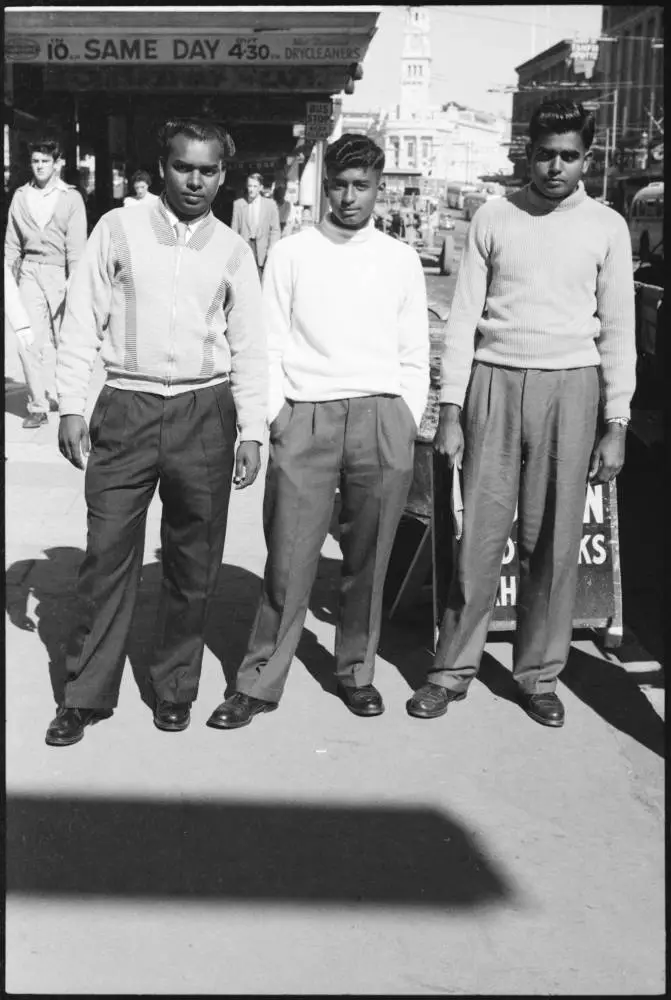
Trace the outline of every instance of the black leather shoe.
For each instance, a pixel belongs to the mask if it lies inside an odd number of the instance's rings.
[[[565,709],[558,695],[554,692],[531,694],[520,692],[520,703],[525,712],[535,721],[542,725],[554,727],[560,727],[564,725],[565,717]]]
[[[85,727],[94,724],[104,718],[110,717],[112,713],[85,708],[69,708],[62,706],[58,708],[56,716],[49,725],[46,735],[46,743],[51,746],[65,746],[75,744],[83,738]]]
[[[179,703],[173,703],[162,701],[158,701],[154,710],[154,723],[157,728],[163,731],[170,732],[177,732],[185,730],[189,726],[191,702]]]
[[[346,706],[353,714],[363,717],[381,716],[385,709],[382,698],[378,690],[372,684],[356,688],[337,683],[337,693]]]
[[[22,423],[22,427],[25,429],[36,429],[48,423],[48,418],[47,414],[43,412],[32,413],[25,417]]]
[[[219,729],[235,729],[248,725],[256,714],[274,711],[279,705],[275,702],[269,702],[249,696],[241,692],[236,692],[217,707],[205,724],[209,727]]]
[[[418,689],[406,704],[407,713],[415,718],[428,719],[436,718],[446,714],[450,702],[462,700],[466,697],[466,692],[456,692],[430,682]]]

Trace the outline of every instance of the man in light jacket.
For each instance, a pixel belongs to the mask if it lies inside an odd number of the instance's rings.
[[[55,140],[45,139],[29,144],[30,162],[33,178],[15,192],[10,205],[5,240],[5,260],[20,287],[21,299],[28,313],[34,337],[32,343],[24,345],[20,357],[29,391],[28,414],[23,422],[23,428],[34,429],[47,423],[49,408],[48,389],[44,373],[44,353],[50,341],[57,348],[65,302],[66,284],[85,248],[87,237],[87,224],[85,204],[79,190],[61,181],[57,168],[61,150]],[[55,390],[49,394],[55,398]]]
[[[247,196],[234,201],[231,228],[245,240],[252,249],[261,277],[269,251],[279,239],[281,234],[280,220],[277,205],[273,199],[264,198],[261,194],[263,179],[259,173],[253,173],[247,179]]]

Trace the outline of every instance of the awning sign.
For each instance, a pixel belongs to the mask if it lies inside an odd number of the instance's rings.
[[[315,102],[307,102],[306,109],[305,138],[308,140],[320,140],[327,139],[331,133],[333,127],[332,118],[333,109],[331,101],[323,102],[313,101]]]
[[[361,60],[369,44],[366,36],[338,35],[297,35],[290,33],[242,35],[221,34],[201,35],[186,33],[182,35],[101,33],[88,35],[80,33],[56,35],[5,36],[4,47],[6,61],[54,64],[77,63],[81,65],[140,64],[160,63],[198,65],[208,64],[229,65],[252,64],[261,65],[270,63],[327,65],[340,63],[347,64]]]

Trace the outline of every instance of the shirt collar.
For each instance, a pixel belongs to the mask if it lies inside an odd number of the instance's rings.
[[[179,220],[169,206],[164,194],[161,197],[161,201],[166,214],[172,228],[176,230],[177,223],[181,221],[183,222],[186,220]],[[201,223],[205,222],[209,217],[211,213],[211,208],[206,215],[194,221],[185,223],[189,234],[193,234]]]
[[[28,185],[33,192],[42,196],[42,197],[46,197],[55,192],[64,191],[68,191],[69,187],[60,177],[53,184],[49,184],[44,189],[37,186],[32,179]]]

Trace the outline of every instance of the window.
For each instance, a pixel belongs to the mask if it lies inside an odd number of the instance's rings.
[[[425,161],[429,161],[431,154],[431,141],[428,139],[422,139],[422,159]]]
[[[415,166],[416,150],[415,140],[411,138],[406,139],[406,156],[409,166]]]

